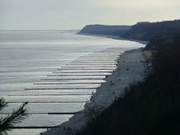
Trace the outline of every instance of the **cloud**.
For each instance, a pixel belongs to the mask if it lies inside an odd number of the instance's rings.
[[[180,18],[180,0],[0,0],[0,29],[64,29],[79,28],[87,24],[93,23],[114,24],[132,24],[138,22],[136,21],[141,21],[169,19]]]
[[[178,0],[102,0],[98,1],[98,3],[99,5],[103,5],[107,7],[120,8],[120,7],[135,8],[145,8],[154,10],[152,9],[155,8],[159,8],[174,7],[180,6],[180,1]]]

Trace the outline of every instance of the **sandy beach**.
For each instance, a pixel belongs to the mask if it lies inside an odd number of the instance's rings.
[[[143,49],[137,49],[135,50],[127,51],[120,56],[117,62],[117,68],[110,77],[106,77],[106,83],[102,84],[102,86],[97,89],[96,93],[94,93],[89,102],[85,104],[85,110],[74,115],[69,121],[64,123],[58,127],[56,128],[50,129],[43,135],[57,135],[61,134],[62,135],[66,135],[70,133],[74,133],[79,130],[83,128],[87,123],[87,122],[100,113],[106,108],[110,105],[111,105],[114,100],[118,97],[123,96],[124,93],[126,88],[131,84],[142,81],[144,79],[145,75],[145,59],[143,51]]]

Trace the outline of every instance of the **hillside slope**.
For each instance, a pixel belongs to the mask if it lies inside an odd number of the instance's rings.
[[[115,25],[88,25],[84,27],[79,33],[81,34],[85,34],[100,35],[107,35],[116,36],[120,36],[124,34],[125,33],[130,30],[131,26]]]
[[[144,40],[148,41],[154,39],[154,38],[163,34],[164,35],[166,34],[168,36],[173,35],[178,31],[180,31],[180,20],[175,20],[173,21],[154,22],[143,22],[137,23],[137,24],[132,26],[132,28],[123,36],[128,39]]]
[[[167,21],[169,22],[149,23],[140,23],[136,25],[132,28],[130,33],[126,35],[126,38],[146,40],[150,41],[147,47],[150,51],[155,51],[150,59],[147,70],[148,75],[143,82],[133,84],[126,89],[127,93],[120,97],[109,107],[105,110],[99,115],[90,121],[88,126],[80,131],[77,135],[131,135],[129,134],[137,135],[179,135],[180,121],[180,67],[180,33],[180,24],[179,26],[180,21]]]

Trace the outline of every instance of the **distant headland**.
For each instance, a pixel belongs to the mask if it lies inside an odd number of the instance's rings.
[[[152,42],[152,40],[155,40],[161,38],[167,39],[170,36],[179,35],[180,27],[180,20],[169,20],[171,21],[153,22],[139,22],[134,25],[130,26],[131,25],[98,25],[100,24],[92,25],[88,25],[83,28],[79,33],[80,34],[99,35],[104,36],[117,37],[123,39],[141,41],[145,41]],[[153,44],[148,44],[146,48],[151,48],[149,49],[156,48],[157,50],[157,46],[151,45]]]

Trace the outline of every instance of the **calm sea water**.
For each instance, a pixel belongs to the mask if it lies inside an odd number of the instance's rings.
[[[14,129],[10,134],[15,135],[36,135],[50,127],[56,126],[66,121],[77,112],[82,110],[85,103],[90,99],[91,95],[104,81],[105,76],[110,75],[115,68],[116,64],[116,60],[120,54],[127,50],[143,47],[140,43],[128,41],[116,40],[108,38],[78,35],[76,31],[0,31],[0,97],[4,97],[9,102],[9,106],[1,112],[3,116],[11,112],[11,110],[16,108],[23,102],[28,101],[29,103],[27,107],[29,115],[29,117],[23,122],[15,126],[23,129],[19,130]]]

